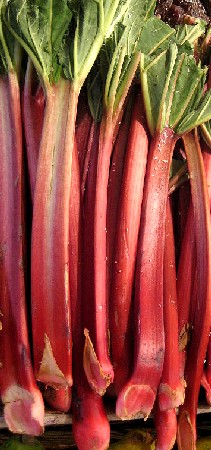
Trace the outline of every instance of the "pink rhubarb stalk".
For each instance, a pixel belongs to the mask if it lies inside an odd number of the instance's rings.
[[[0,302],[1,326],[0,365],[0,389],[1,399],[4,406],[4,415],[8,428],[15,433],[38,435],[43,432],[44,414],[44,406],[41,394],[37,387],[33,373],[29,346],[25,291],[24,229],[23,182],[23,172],[22,131],[19,88],[17,77],[13,71],[0,80],[0,126],[1,130],[0,135],[1,168],[0,185],[0,208],[2,216],[0,231],[0,277],[1,293]]]

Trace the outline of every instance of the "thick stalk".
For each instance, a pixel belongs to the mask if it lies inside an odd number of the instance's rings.
[[[201,151],[198,139],[196,134],[190,133],[183,137],[190,176],[192,200],[194,212],[194,216],[196,244],[197,296],[195,306],[195,313],[193,323],[193,327],[187,357],[185,369],[185,378],[187,383],[185,399],[184,405],[180,407],[179,413],[178,430],[178,446],[180,450],[195,450],[196,446],[196,418],[198,397],[206,352],[210,332],[211,314],[211,237],[210,210],[206,179]]]
[[[148,150],[148,141],[146,132],[143,123],[143,111],[141,93],[138,91],[133,109],[127,147],[125,157],[120,196],[119,200],[115,242],[113,242],[114,248],[114,253],[113,274],[110,295],[110,317],[111,351],[115,375],[114,379],[115,391],[118,394],[130,376],[132,357],[131,345],[132,327],[131,319],[132,305],[132,292],[133,288],[136,256],[141,213],[142,200]]]
[[[21,120],[19,85],[15,73],[11,72],[6,77],[0,79],[0,151],[1,155],[0,196],[0,208],[2,216],[0,228],[0,280],[1,292],[0,303],[1,319],[0,374],[0,385],[1,399],[4,405],[4,413],[6,422],[11,432],[37,435],[43,432],[44,412],[44,406],[40,391],[38,389],[34,378],[31,360],[28,336],[25,290],[24,230],[23,183],[22,127]]]
[[[137,264],[135,278],[135,314],[136,320],[134,364],[131,377],[119,394],[116,406],[116,414],[122,418],[127,418],[141,412],[145,417],[149,415],[154,403],[163,368],[164,352],[163,297],[163,260],[164,256],[166,204],[168,193],[169,173],[173,150],[176,139],[171,129],[165,128],[162,133],[153,137],[150,147],[145,180],[141,219],[140,231],[137,255]]]
[[[32,230],[32,314],[34,365],[36,378],[48,385],[59,387],[72,385],[72,351],[69,272],[71,270],[69,254],[69,218],[72,156],[74,143],[75,123],[78,95],[77,89],[67,81],[62,80],[56,85],[47,87],[47,96],[42,138],[40,145],[36,187],[35,191]]]

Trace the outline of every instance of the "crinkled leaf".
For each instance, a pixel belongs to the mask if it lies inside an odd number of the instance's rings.
[[[190,113],[193,109],[197,107],[200,100],[202,96],[204,83],[206,78],[206,71],[197,66],[194,58],[185,54],[180,56],[181,63],[174,87],[173,98],[171,107],[171,111],[169,121],[169,125],[176,130],[176,126]]]
[[[108,111],[109,110],[115,112],[124,96],[132,80],[131,78],[137,59],[140,51],[139,44],[141,34],[145,23],[149,21],[154,12],[155,4],[155,0],[149,0],[142,2],[139,0],[132,0],[121,24],[115,27],[114,31],[110,37],[106,41],[101,53],[101,61],[102,73],[106,73],[104,103]]]
[[[194,24],[192,25],[187,24],[181,25],[176,26],[176,39],[178,44],[181,45],[188,42],[193,48],[194,44],[198,39],[200,37],[205,33],[205,31],[207,24],[204,20],[200,19],[196,19]]]
[[[156,57],[152,58],[142,55],[141,60],[141,76],[142,88],[149,128],[152,134],[156,132],[161,132],[165,126],[169,126],[173,128],[176,133],[180,134],[191,129],[209,119],[209,95],[202,98],[206,74],[206,70],[197,65],[192,55],[182,54],[178,51],[176,44],[171,44],[168,49]]]
[[[9,0],[5,12],[5,20],[14,35],[28,53],[33,61],[35,66],[44,79],[50,81],[56,81],[59,76],[61,69],[58,63],[57,54],[72,17],[72,15],[67,0],[33,0]]]
[[[176,130],[175,130],[178,135],[191,131],[193,128],[197,127],[205,122],[210,121],[211,119],[211,88],[210,90],[206,92],[197,108],[195,108],[187,114],[186,114],[181,122],[176,126]]]
[[[78,13],[76,19],[76,27],[74,33],[67,37],[64,53],[63,62],[65,66],[65,75],[80,86],[83,84],[94,63],[105,38],[109,30],[112,29],[113,22],[121,18],[122,20],[122,11],[125,11],[129,0],[80,0],[78,3]]]
[[[152,58],[148,57],[143,54],[141,55],[140,72],[143,96],[144,100],[148,124],[151,134],[154,134],[155,130],[160,131],[165,127],[169,110],[173,85],[174,75],[180,62],[177,60],[178,52],[176,45],[172,44],[166,52],[166,50]]]

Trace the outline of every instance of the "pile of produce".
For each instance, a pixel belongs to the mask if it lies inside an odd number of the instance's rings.
[[[211,80],[210,52],[211,32],[206,13],[199,19],[186,14],[182,23],[174,27],[163,21],[154,0],[0,0],[0,298],[0,395],[8,428],[15,434],[38,436],[44,430],[44,401],[57,410],[71,411],[74,438],[79,450],[107,449],[110,441],[110,428],[103,401],[104,394],[114,398],[117,416],[124,421],[142,413],[144,419],[153,414],[156,431],[155,449],[170,450],[177,439],[178,450],[194,450],[196,446],[196,418],[200,383],[206,388],[207,402],[211,404],[211,253],[210,191],[211,181]]]

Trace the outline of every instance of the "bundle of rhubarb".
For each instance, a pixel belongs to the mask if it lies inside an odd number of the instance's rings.
[[[0,209],[1,213],[0,236],[0,313],[1,317],[0,346],[0,393],[7,425],[13,433],[38,436],[44,429],[44,401],[57,410],[72,411],[73,434],[79,450],[107,449],[110,441],[110,428],[103,401],[104,394],[114,398],[117,416],[124,420],[142,414],[146,420],[151,413],[156,424],[156,450],[171,450],[177,437],[179,450],[194,450],[196,446],[196,413],[201,382],[206,387],[207,399],[211,402],[211,343],[209,339],[211,324],[211,241],[209,164],[211,147],[211,95],[210,44],[211,32],[205,14],[202,19],[185,16],[185,23],[172,27],[155,14],[156,0],[0,0],[0,156]]]

